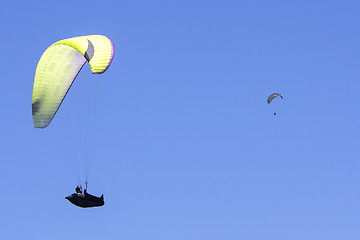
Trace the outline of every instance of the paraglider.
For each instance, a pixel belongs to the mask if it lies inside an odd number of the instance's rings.
[[[270,104],[273,100],[274,99],[279,96],[280,96],[282,100],[283,98],[284,97],[280,94],[278,93],[274,93],[270,95],[267,99],[267,103]],[[275,115],[278,113],[274,112],[273,115]]]
[[[69,90],[80,71],[87,61],[93,74],[102,74],[108,69],[112,62],[114,54],[114,45],[110,39],[101,35],[89,35],[65,39],[57,42],[48,47],[41,57],[36,68],[32,97],[32,112],[34,128],[46,128],[52,121]],[[99,198],[87,193],[87,176],[85,182],[86,187],[83,194],[81,186],[76,187],[76,193],[66,197],[70,202],[80,207],[91,207],[104,205],[103,195]]]

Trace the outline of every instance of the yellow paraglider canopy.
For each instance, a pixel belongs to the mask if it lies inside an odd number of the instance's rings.
[[[110,65],[112,61],[114,53],[114,47],[112,41],[106,37],[101,35],[89,35],[87,36],[75,37],[59,41],[51,45],[43,54],[38,63],[35,75],[32,98],[32,111],[34,126],[36,128],[44,128],[48,126],[52,120],[73,82],[86,61],[89,63],[93,74],[100,74],[105,72]]]

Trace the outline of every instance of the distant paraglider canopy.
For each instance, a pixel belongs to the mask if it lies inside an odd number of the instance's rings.
[[[277,93],[274,93],[272,94],[268,97],[267,102],[269,105],[271,103],[273,99],[279,96],[283,99],[283,96],[281,94]]]

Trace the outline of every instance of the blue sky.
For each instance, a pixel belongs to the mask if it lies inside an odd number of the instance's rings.
[[[1,154],[0,182],[1,190],[1,235],[7,239],[63,239],[67,237],[94,239],[176,239],[276,240],[359,239],[360,195],[359,191],[360,119],[358,99],[360,70],[360,35],[358,29],[360,18],[360,3],[356,1],[306,1],[204,1],[198,0],[186,1],[69,1],[5,2],[0,16],[2,56],[2,81]],[[32,85],[38,60],[48,46],[61,39],[88,34],[104,34],[114,42],[115,52],[113,63],[105,74],[96,77],[105,83],[102,107],[97,123],[94,153],[90,172],[89,193],[105,195],[105,207],[93,209],[79,209],[63,198],[72,193],[77,182],[68,164],[52,139],[62,139],[64,146],[70,148],[72,143],[62,136],[61,122],[66,114],[66,100],[48,129],[33,129],[31,110]],[[267,95],[277,91],[284,95],[284,100],[277,99],[270,106],[266,102]],[[85,80],[91,72],[86,66],[78,77]]]

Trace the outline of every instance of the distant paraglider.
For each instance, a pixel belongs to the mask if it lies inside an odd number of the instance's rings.
[[[270,104],[273,100],[274,99],[279,96],[280,96],[282,100],[283,98],[283,96],[279,93],[274,93],[270,95],[267,99],[267,103]],[[278,113],[274,112],[273,115],[275,115]]]

